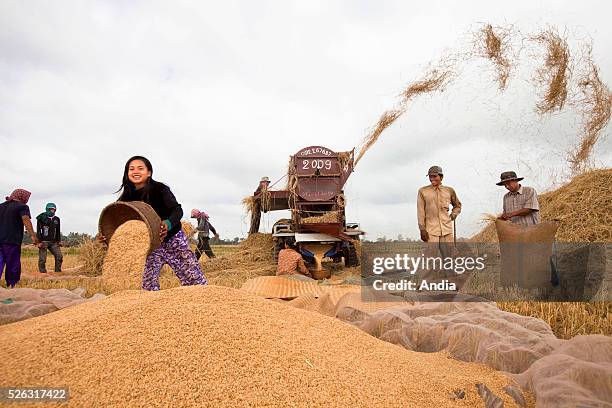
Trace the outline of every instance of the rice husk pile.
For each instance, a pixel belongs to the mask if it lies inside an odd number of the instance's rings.
[[[575,177],[567,184],[555,190],[539,196],[540,212],[542,220],[560,220],[560,226],[556,236],[557,242],[601,242],[612,243],[612,169],[602,169],[588,172]],[[492,223],[470,239],[473,242],[498,242],[495,228]]]
[[[109,243],[108,252],[104,260],[102,275],[102,287],[106,293],[110,293],[120,290],[141,288],[143,271],[150,243],[148,228],[144,222],[136,220],[130,220],[119,226],[113,235]]]
[[[517,407],[516,403],[501,390],[512,382],[506,376],[482,365],[451,360],[441,353],[415,353],[382,341],[335,319],[262,299],[231,288],[192,286],[156,292],[128,291],[114,294],[106,299],[77,306],[31,320],[0,327],[3,346],[9,350],[0,363],[1,370],[11,374],[0,378],[0,386],[69,386],[71,407],[112,406],[306,406],[369,406],[468,407],[483,406],[474,384],[483,383],[503,400],[505,407]],[[453,397],[461,390],[466,393],[463,398]]]
[[[315,216],[302,218],[302,222],[306,224],[319,223],[339,223],[339,215],[337,211],[331,211],[323,214],[319,216]]]
[[[260,276],[271,275],[276,275],[276,263],[273,258],[273,242],[271,234],[259,233],[250,234],[248,238],[239,244],[237,250],[229,254],[205,260],[203,256],[200,261],[203,271],[211,284],[238,288],[249,279]]]

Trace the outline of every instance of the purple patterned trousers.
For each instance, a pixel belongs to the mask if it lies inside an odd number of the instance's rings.
[[[206,285],[208,282],[202,271],[194,254],[189,247],[186,235],[182,230],[167,241],[162,242],[161,246],[155,250],[151,252],[147,258],[143,275],[142,286],[143,290],[160,290],[159,277],[161,269],[166,262],[171,267],[182,285]]]
[[[21,245],[15,244],[0,244],[0,279],[1,277],[6,265],[5,277],[6,283],[9,288],[12,287],[19,282],[21,274],[21,266],[20,261],[21,249]]]

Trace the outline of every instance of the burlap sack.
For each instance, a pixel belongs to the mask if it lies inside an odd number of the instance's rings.
[[[523,226],[514,224],[509,221],[496,220],[495,225],[500,245],[501,261],[500,286],[509,287],[516,285],[521,288],[548,290],[551,286],[551,266],[552,244],[559,224],[555,222],[545,222],[532,226]]]

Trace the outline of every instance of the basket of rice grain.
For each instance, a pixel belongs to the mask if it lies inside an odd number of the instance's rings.
[[[313,279],[318,280],[329,279],[331,276],[331,271],[324,268],[320,270],[312,270],[310,271],[313,278]]]
[[[125,202],[117,201],[108,205],[102,210],[99,220],[99,231],[106,239],[109,242],[116,229],[121,225],[128,221],[133,220],[143,221],[146,225],[149,233],[150,243],[149,253],[160,246],[161,242],[159,235],[161,220],[154,210],[151,206],[141,201]]]

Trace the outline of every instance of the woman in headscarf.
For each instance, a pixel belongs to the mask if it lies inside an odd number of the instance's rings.
[[[29,191],[22,189],[16,189],[7,197],[5,202],[0,205],[0,279],[4,271],[7,287],[12,288],[19,282],[21,273],[20,257],[24,231],[24,225],[30,235],[35,245],[39,243],[32,225],[30,211],[27,205],[31,194]]]
[[[191,218],[195,218],[198,223],[197,227],[198,235],[198,242],[197,247],[195,253],[197,259],[199,260],[203,252],[210,258],[214,258],[215,256],[210,245],[209,240],[209,233],[212,232],[217,240],[219,237],[218,233],[209,221],[209,216],[206,212],[196,209],[192,209],[191,214]]]

